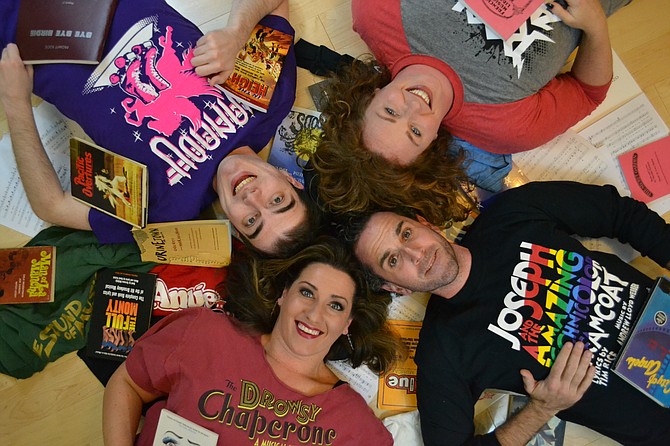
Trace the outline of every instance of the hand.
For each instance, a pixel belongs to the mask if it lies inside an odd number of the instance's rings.
[[[201,76],[210,76],[210,85],[222,84],[228,79],[234,68],[235,59],[247,40],[249,36],[240,36],[240,33],[233,28],[227,27],[222,29],[210,32],[206,34],[197,41],[194,51],[194,56],[191,61],[197,74]]]
[[[2,51],[2,55],[0,59],[0,100],[6,110],[17,104],[17,101],[30,103],[33,83],[33,70],[32,66],[24,64],[20,56],[18,47],[14,44],[10,42]]]
[[[567,4],[567,8],[563,8],[558,2],[551,2],[547,4],[550,10],[557,16],[567,25],[573,28],[580,29],[587,33],[602,32],[603,28],[607,32],[606,16],[599,1],[597,0],[564,0]]]
[[[540,410],[548,414],[554,415],[562,410],[567,409],[580,400],[591,384],[595,373],[595,367],[591,364],[592,352],[586,349],[584,343],[578,341],[576,344],[566,343],[559,353],[546,379],[541,381],[536,381],[528,370],[521,370],[524,387],[530,398],[529,404],[533,404]]]

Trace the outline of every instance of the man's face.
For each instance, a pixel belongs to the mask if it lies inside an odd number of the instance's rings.
[[[384,288],[395,292],[394,285],[413,291],[432,292],[452,283],[458,275],[459,267],[453,247],[437,230],[424,220],[418,221],[389,212],[381,212],[373,215],[365,227],[355,247],[355,253],[362,263],[387,282]]]
[[[232,154],[223,159],[218,168],[216,180],[216,188],[223,210],[237,230],[248,239],[255,248],[263,252],[270,253],[278,240],[305,222],[306,208],[294,188],[303,189],[302,185],[289,174],[279,170],[262,160],[258,155],[250,151],[242,154]]]
[[[376,92],[364,115],[364,123],[363,136],[365,144],[371,151],[380,155],[392,163],[403,165],[410,165],[425,150],[436,137],[442,120],[453,103],[453,91],[445,76],[435,69],[419,65],[412,65],[399,72],[392,82]]]

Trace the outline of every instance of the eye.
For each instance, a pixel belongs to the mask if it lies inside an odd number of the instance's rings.
[[[280,195],[276,195],[272,200],[272,204],[277,205],[281,204],[284,200],[284,197]]]
[[[402,232],[401,236],[403,240],[403,241],[407,241],[409,239],[411,235],[411,230],[409,229],[407,229]]]
[[[254,225],[256,223],[257,219],[255,216],[252,216],[248,218],[247,219],[244,223],[244,224],[246,227],[250,227]]]
[[[421,136],[421,132],[418,128],[414,127],[410,127],[412,128],[410,129],[413,134],[419,137]]]
[[[313,298],[313,293],[310,289],[304,288],[300,288],[299,293],[305,297],[309,298]]]
[[[385,107],[385,109],[386,113],[390,115],[390,116],[397,117],[399,116],[393,109],[389,107]]]
[[[388,265],[392,268],[398,265],[398,257],[394,255],[388,258]]]
[[[344,311],[344,307],[341,303],[337,302],[333,302],[328,305],[331,307],[331,308],[337,311]]]

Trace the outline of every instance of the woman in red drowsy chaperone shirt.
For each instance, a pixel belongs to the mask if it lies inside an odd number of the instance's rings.
[[[166,433],[156,431],[161,410],[165,408],[219,435],[219,444],[251,445],[272,442],[291,444],[355,445],[359,444],[392,445],[394,440],[360,395],[336,377],[324,362],[329,359],[344,356],[355,366],[365,363],[377,372],[388,369],[402,345],[386,324],[386,308],[390,297],[370,294],[360,266],[347,249],[332,238],[325,238],[288,259],[261,259],[247,252],[242,259],[235,259],[229,268],[226,284],[227,309],[239,319],[204,308],[187,309],[165,318],[154,326],[138,341],[126,362],[113,375],[105,390],[103,420],[105,444],[124,445],[152,445],[155,435],[163,438]],[[142,408],[145,403],[153,403],[147,412],[142,432],[135,438]]]

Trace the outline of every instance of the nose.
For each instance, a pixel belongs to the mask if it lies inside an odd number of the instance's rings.
[[[316,302],[312,302],[310,306],[305,311],[308,321],[319,323],[322,319],[323,307]]]
[[[262,200],[262,194],[260,194],[258,188],[254,185],[249,185],[244,192],[243,201],[247,204],[254,206],[259,207]]]
[[[422,258],[424,250],[420,247],[413,244],[405,244],[404,249],[405,253],[409,259],[411,259],[414,264],[418,264]]]

